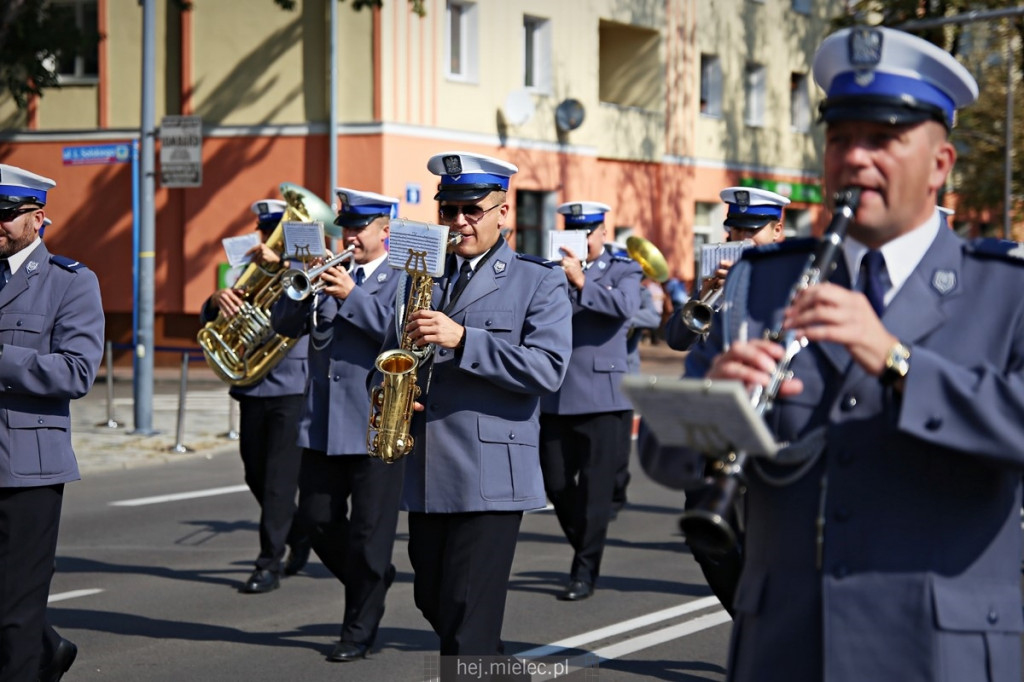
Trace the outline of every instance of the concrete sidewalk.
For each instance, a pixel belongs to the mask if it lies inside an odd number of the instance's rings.
[[[227,453],[238,454],[238,442],[227,437],[232,428],[237,429],[237,406],[228,394],[228,389],[202,361],[189,364],[181,444],[190,452],[179,452],[172,450],[178,443],[178,416],[181,375],[181,367],[157,367],[154,371],[152,426],[157,433],[151,435],[135,434],[133,390],[131,368],[114,367],[112,415],[120,427],[108,428],[108,390],[105,369],[101,369],[95,385],[88,395],[71,403],[72,441],[82,474],[158,464],[189,458],[206,457]],[[663,342],[655,346],[643,341],[640,347],[642,371],[650,374],[674,376],[681,374],[683,354],[669,349]]]

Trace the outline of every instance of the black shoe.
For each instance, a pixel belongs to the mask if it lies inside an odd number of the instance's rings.
[[[579,580],[572,580],[569,584],[566,589],[558,598],[564,601],[579,601],[590,597],[594,592],[593,584]]]
[[[250,576],[246,582],[239,590],[243,593],[266,593],[278,588],[280,586],[280,582],[278,574],[266,569],[256,569]]]
[[[63,674],[69,670],[76,658],[78,649],[74,643],[66,639],[62,638],[54,652],[52,657],[47,665],[40,668],[39,677],[40,682],[57,682],[62,679]]]
[[[370,646],[366,644],[362,644],[346,641],[339,641],[327,657],[327,661],[338,662],[347,662],[354,661],[361,658],[365,658]]]
[[[310,545],[306,544],[301,546],[295,546],[291,547],[283,568],[283,574],[286,576],[293,576],[303,569],[307,563],[310,555]]]

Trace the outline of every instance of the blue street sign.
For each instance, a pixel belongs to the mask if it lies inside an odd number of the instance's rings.
[[[406,190],[406,203],[411,205],[420,204],[421,191],[419,183],[407,183]]]
[[[89,145],[62,148],[63,165],[111,164],[127,162],[131,160],[131,147],[129,143],[117,143],[115,144]]]

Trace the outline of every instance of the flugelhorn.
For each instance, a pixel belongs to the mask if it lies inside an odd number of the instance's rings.
[[[325,285],[320,278],[323,273],[330,269],[354,258],[355,246],[350,246],[343,251],[333,256],[320,265],[308,271],[295,270],[285,275],[283,283],[285,294],[292,300],[301,301],[323,289]]]
[[[638,236],[632,236],[626,239],[627,255],[639,264],[647,277],[657,282],[662,283],[668,280],[670,274],[666,260],[658,248],[650,241]]]
[[[686,302],[681,310],[680,315],[682,322],[689,331],[702,336],[707,334],[710,330],[713,318],[723,291],[723,287],[721,284],[709,290],[701,299],[691,299]]]
[[[680,527],[690,545],[712,555],[724,554],[738,544],[737,535],[727,520],[738,495],[743,489],[746,452],[730,452],[725,459],[713,462],[709,490],[696,507],[684,513],[680,520]],[[841,253],[841,245],[860,200],[860,188],[853,187],[837,192],[834,198],[834,214],[831,222],[792,288],[787,303],[787,308],[801,291],[828,279]],[[780,322],[778,327],[768,332],[766,338],[779,343],[785,350],[783,357],[779,360],[767,386],[757,386],[750,397],[757,415],[762,418],[773,406],[782,383],[789,376],[789,369],[794,358],[807,342],[805,338],[797,336],[793,330],[783,330]]]

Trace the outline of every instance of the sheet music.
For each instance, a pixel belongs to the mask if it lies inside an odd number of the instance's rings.
[[[290,221],[282,224],[286,257],[294,258],[307,261],[317,257],[326,257],[326,250],[323,227],[319,222],[307,223]]]
[[[261,243],[260,233],[256,232],[252,232],[244,235],[222,239],[222,244],[226,254],[229,264],[233,267],[248,264],[251,260],[251,256],[247,255],[249,250]]]
[[[741,382],[697,379],[678,379],[639,375],[628,375],[621,380],[623,389],[662,445],[685,446],[701,452],[720,456],[735,450],[743,450],[751,454],[773,456],[779,448],[763,419],[757,415]]]
[[[749,241],[745,240],[740,242],[726,242],[701,245],[700,268],[700,276],[702,280],[714,274],[720,262],[726,260],[735,263],[740,257],[743,251],[753,244]]]
[[[388,263],[390,267],[404,270],[411,269],[424,272],[438,278],[444,274],[449,227],[440,225],[403,219],[391,219],[390,230]]]
[[[586,261],[588,251],[586,230],[572,229],[568,230],[548,230],[548,240],[547,259],[559,262],[565,255],[559,249],[563,246],[568,247],[578,259]]]

